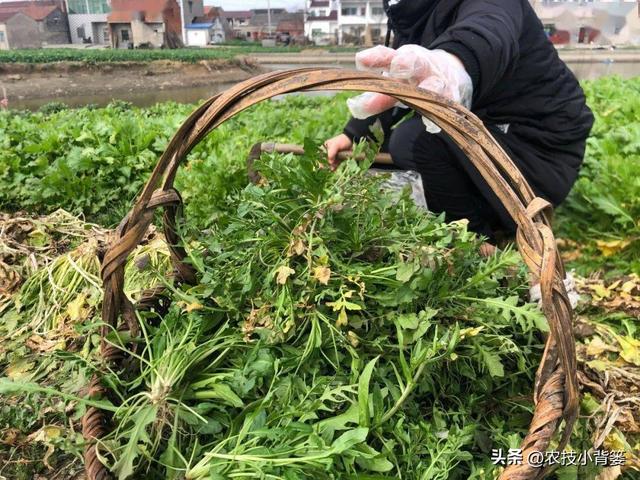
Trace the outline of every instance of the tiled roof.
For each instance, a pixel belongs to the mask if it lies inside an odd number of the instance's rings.
[[[185,26],[186,29],[208,29],[212,27],[214,23],[208,22],[210,23],[193,23]]]
[[[14,15],[19,12],[1,11],[0,12],[0,23],[3,23],[10,18],[14,16]]]
[[[253,12],[248,10],[246,11],[224,11],[223,13],[223,17],[228,19],[231,18],[238,18],[249,19],[253,16]]]
[[[40,21],[44,19],[59,7],[53,2],[43,1],[45,2],[36,2],[16,1],[14,2],[8,2],[0,3],[0,14],[2,14],[5,19],[9,18],[16,13],[20,12],[28,16],[37,21]],[[7,18],[6,15],[10,15]]]
[[[304,30],[304,22],[296,20],[283,20],[278,23],[276,30],[281,32],[286,31],[291,31]]]
[[[338,12],[335,10],[330,12],[330,15],[326,16],[308,16],[307,19],[308,22],[317,21],[337,21],[338,17]]]
[[[134,12],[132,11],[124,11],[118,10],[120,11],[113,11],[108,15],[107,19],[109,23],[131,23],[135,17]]]
[[[224,13],[221,7],[204,5],[204,14],[207,16],[211,18],[215,18],[225,14]]]

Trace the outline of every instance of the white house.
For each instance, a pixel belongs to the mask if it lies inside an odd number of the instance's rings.
[[[181,10],[182,38],[184,44],[188,46],[187,35],[187,30],[186,26],[192,24],[195,18],[204,16],[204,9],[203,0],[177,0]]]
[[[111,10],[110,4],[109,0],[66,0],[66,5],[68,16],[69,27],[72,43],[80,44],[84,43],[103,44],[110,44],[110,39],[109,34],[110,30],[107,21],[107,17]]]
[[[610,44],[636,43],[640,34],[638,30],[638,18],[640,9],[635,2],[626,1],[620,2],[615,2],[603,0],[593,0],[581,2],[550,0],[531,1],[538,16],[548,30],[565,32],[566,43],[592,43],[605,45]]]
[[[339,2],[338,17],[338,43],[343,44],[348,43],[369,45],[383,43],[387,30],[387,17],[383,7],[383,0],[343,0]]]
[[[206,22],[198,23],[193,23],[185,26],[186,38],[186,45],[203,47],[212,44],[223,43],[226,39],[226,32],[219,17]]]
[[[307,2],[307,7],[305,19],[305,37],[317,45],[329,45],[338,43],[338,12],[336,3],[328,0],[311,0]]]
[[[382,0],[340,0],[332,1],[310,0],[307,4],[305,27],[305,36],[316,44],[348,44],[369,45],[383,42],[387,31],[387,19]]]

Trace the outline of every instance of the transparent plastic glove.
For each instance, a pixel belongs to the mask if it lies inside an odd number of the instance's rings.
[[[563,282],[568,295],[568,298],[573,309],[577,307],[579,300],[579,295],[577,292],[576,287],[575,280],[572,274],[568,272]],[[530,288],[530,298],[531,302],[535,302],[541,305],[542,299],[541,288],[539,283]]]
[[[442,50],[430,50],[418,45],[405,45],[396,50],[387,47],[379,46],[359,52],[356,56],[356,67],[361,70],[367,70],[382,74],[405,81],[409,84],[444,96],[469,108],[471,104],[473,89],[472,81],[460,60],[456,57]],[[395,106],[397,102],[394,98],[381,94],[368,92],[348,100],[349,109],[355,118],[363,119],[383,112]],[[434,132],[441,130],[427,119],[423,119],[428,131]]]

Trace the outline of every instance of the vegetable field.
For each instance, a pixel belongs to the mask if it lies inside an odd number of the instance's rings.
[[[263,47],[256,45],[244,45],[240,46],[224,46],[213,48],[152,49],[138,49],[134,50],[118,49],[88,49],[66,48],[11,50],[0,50],[0,63],[25,63],[30,64],[49,63],[65,61],[93,64],[104,62],[145,62],[157,60],[171,60],[192,63],[203,60],[228,59],[253,53],[277,53],[296,52],[302,50],[298,47]]]
[[[340,130],[347,113],[343,94],[330,98],[296,96],[257,105],[213,132],[192,152],[176,183],[187,207],[180,231],[198,279],[197,286],[179,286],[170,281],[169,249],[160,230],[150,233],[127,262],[125,292],[135,304],[147,289],[161,284],[171,302],[137,315],[140,331],[111,331],[105,340],[121,348],[128,360],[122,369],[112,369],[98,358],[101,300],[100,260],[111,229],[123,218],[172,135],[195,106],[166,103],[142,110],[120,101],[103,108],[69,109],[54,103],[38,112],[0,112],[0,479],[72,479],[82,472],[81,416],[93,405],[110,412],[111,432],[97,445],[100,458],[117,479],[399,479],[496,479],[504,467],[492,459],[492,451],[518,448],[531,420],[533,380],[542,352],[547,324],[537,304],[529,303],[527,270],[517,252],[510,246],[487,258],[478,252],[482,240],[467,231],[465,222],[448,223],[414,205],[407,192],[399,196],[384,190],[384,178],[367,175],[367,165],[347,161],[334,173],[325,167],[318,145]],[[597,119],[580,179],[554,220],[563,254],[581,295],[574,322],[582,396],[581,415],[568,448],[577,455],[590,449],[625,452],[626,464],[606,468],[590,463],[560,466],[551,479],[636,479],[640,474],[640,81],[606,78],[584,84]],[[306,156],[266,154],[255,164],[262,178],[255,185],[248,182],[245,158],[253,144],[262,140],[305,144]],[[89,378],[98,372],[110,393],[89,403],[84,399]]]

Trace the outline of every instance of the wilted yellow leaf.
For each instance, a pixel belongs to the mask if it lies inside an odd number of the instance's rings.
[[[588,345],[586,351],[587,355],[594,357],[600,356],[603,352],[607,351],[614,352],[618,350],[607,344],[598,336],[594,336]]]
[[[353,331],[350,331],[347,333],[347,337],[351,345],[355,348],[357,348],[360,342],[359,338],[358,337]]]
[[[330,268],[323,266],[319,266],[314,268],[314,278],[320,283],[324,285],[327,285],[330,279],[331,273],[331,272]]]
[[[613,451],[623,451],[627,450],[627,446],[624,438],[621,432],[616,428],[614,428],[611,433],[608,434],[604,440],[604,445],[608,450]]]
[[[622,285],[621,289],[624,293],[631,294],[631,293],[636,287],[640,287],[636,282],[630,280],[626,282]]]
[[[287,266],[283,265],[276,270],[277,274],[276,279],[278,284],[283,285],[287,282],[287,280],[291,275],[295,273],[295,270],[294,270]]]
[[[610,363],[602,360],[593,360],[586,363],[591,368],[598,371],[602,372],[606,372],[610,367]]]
[[[460,332],[460,338],[462,339],[468,337],[474,337],[478,335],[484,329],[483,325],[478,327],[461,329]]]
[[[26,377],[28,372],[33,368],[34,364],[33,362],[27,362],[24,358],[16,361],[8,366],[5,372],[6,376],[13,380],[17,380]]]
[[[51,440],[58,438],[62,435],[62,429],[59,427],[51,425],[47,425],[49,426],[44,426],[38,430],[30,434],[26,439],[32,442],[42,442],[46,443]]]
[[[590,285],[589,287],[593,292],[595,297],[598,298],[606,298],[610,297],[611,293],[611,291],[603,285],[601,284],[593,284],[595,285]]]
[[[71,321],[77,322],[78,321],[85,320],[89,313],[89,309],[85,308],[86,298],[86,294],[81,292],[74,300],[68,304],[67,309],[67,313]]]
[[[185,311],[188,313],[196,310],[200,310],[204,308],[203,305],[197,302],[192,302],[185,307]]]
[[[54,426],[47,426],[43,427],[45,438],[49,439],[53,439],[57,438],[61,436],[62,432],[61,428]]]
[[[631,240],[624,240],[602,241],[596,242],[598,248],[605,257],[611,256],[623,250],[631,244]]]
[[[621,347],[620,356],[626,361],[637,366],[640,366],[640,341],[628,336],[618,336],[617,339]]]
[[[33,442],[41,442],[48,446],[42,460],[46,467],[51,470],[52,466],[48,462],[48,460],[55,451],[55,447],[51,440],[58,438],[62,435],[62,430],[60,427],[52,426],[44,426],[39,430],[30,434],[26,439]]]
[[[339,327],[346,326],[348,323],[348,318],[346,310],[347,309],[343,307],[340,311],[338,318],[336,322],[336,326]]]

